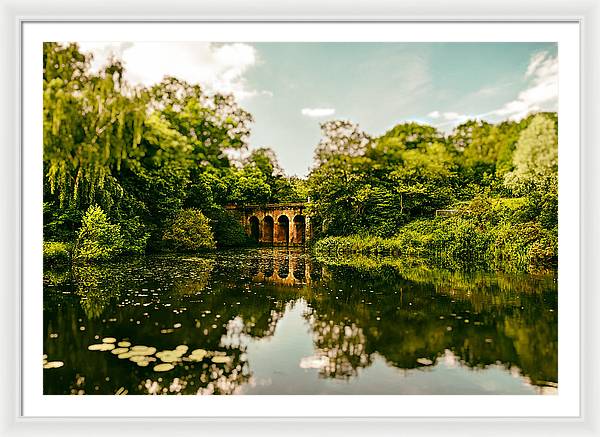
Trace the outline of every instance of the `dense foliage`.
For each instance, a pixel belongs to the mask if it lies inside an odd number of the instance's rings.
[[[558,175],[557,116],[552,113],[538,113],[517,122],[505,122],[495,125],[479,121],[469,121],[459,126],[447,138],[432,127],[411,123],[398,125],[380,137],[362,143],[361,153],[346,153],[343,147],[332,147],[327,161],[322,160],[319,153],[315,158],[317,165],[309,178],[314,230],[317,237],[327,237],[317,243],[317,251],[340,253],[393,253],[419,255],[438,258],[450,266],[480,266],[509,270],[533,270],[551,268],[557,264]],[[327,144],[343,142],[324,125],[324,135],[329,136]],[[434,218],[436,210],[449,209],[447,217]],[[347,137],[345,144],[354,141]]]
[[[231,96],[205,93],[200,87],[170,77],[150,88],[133,87],[124,80],[124,66],[116,59],[97,73],[90,72],[91,56],[80,52],[76,44],[45,43],[44,52],[44,240],[71,243],[77,240],[75,260],[98,260],[124,253],[139,253],[162,247],[164,233],[182,210],[193,207],[207,216],[218,243],[223,246],[249,244],[242,227],[223,207],[227,204],[258,203],[305,199],[304,181],[284,176],[271,149],[262,148],[249,153],[247,144],[252,118]],[[94,217],[105,214],[106,222],[118,227],[118,248],[108,249],[90,235],[96,219],[83,215],[92,205]],[[233,159],[233,152],[242,158]]]
[[[138,254],[167,247],[184,250],[252,244],[237,219],[224,207],[229,204],[258,204],[309,200],[308,207],[314,236],[320,250],[369,252],[373,250],[441,256],[451,264],[458,262],[481,263],[494,268],[531,269],[556,265],[558,217],[558,121],[556,113],[534,113],[519,121],[507,121],[496,124],[470,119],[446,135],[431,126],[411,122],[398,125],[376,138],[348,120],[332,120],[322,124],[322,140],[316,145],[314,165],[307,179],[285,176],[271,148],[248,149],[252,116],[238,105],[232,96],[206,93],[201,87],[170,77],[151,87],[133,87],[124,80],[124,66],[116,59],[96,73],[90,71],[91,56],[80,52],[77,45],[44,44],[44,240],[65,246],[45,246],[47,257],[76,260],[103,260],[122,254]],[[451,216],[434,218],[438,210],[450,210]]]

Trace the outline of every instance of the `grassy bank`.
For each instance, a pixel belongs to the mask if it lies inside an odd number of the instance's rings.
[[[558,247],[556,233],[547,231],[537,222],[489,224],[484,224],[466,217],[454,216],[455,217],[416,220],[400,228],[397,234],[390,238],[386,238],[364,235],[355,235],[339,237],[327,237],[318,241],[314,248],[318,255],[379,254],[426,258],[443,267],[463,269],[481,268],[511,272],[535,272],[554,269],[557,265]]]

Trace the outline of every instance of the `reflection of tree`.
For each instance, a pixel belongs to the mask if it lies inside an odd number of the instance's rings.
[[[72,273],[72,286],[64,273],[56,282],[47,276],[44,304],[44,319],[47,331],[61,334],[58,340],[45,340],[44,349],[49,355],[65,362],[65,367],[52,374],[62,376],[44,380],[44,393],[49,394],[69,393],[70,388],[87,393],[113,393],[122,386],[130,393],[183,394],[236,393],[242,385],[252,381],[252,369],[246,358],[246,348],[249,341],[274,335],[277,324],[292,303],[304,298],[309,307],[306,317],[311,330],[315,347],[314,361],[302,363],[309,367],[319,367],[321,377],[347,379],[355,377],[360,369],[371,365],[375,354],[382,356],[390,366],[405,369],[416,368],[443,355],[449,349],[463,365],[476,368],[501,362],[507,368],[519,369],[535,384],[557,381],[556,285],[553,278],[541,277],[475,274],[470,275],[403,264],[394,261],[360,260],[346,265],[340,260],[322,265],[301,252],[282,249],[282,253],[261,250],[219,254],[205,258],[151,257],[132,262],[76,267]],[[90,352],[86,346],[99,342],[95,335],[115,337],[166,351],[180,345],[204,349],[209,353],[202,362],[182,361],[171,371],[159,374],[148,368],[121,360],[107,352]],[[289,277],[301,264],[307,280],[290,284],[266,280],[256,281],[256,275],[268,270],[274,274],[289,257]],[[214,355],[228,356],[227,363],[212,363]],[[108,374],[111,382],[99,384]],[[83,313],[89,318],[82,323]]]
[[[371,364],[371,357],[365,350],[366,338],[362,329],[353,323],[347,324],[334,322],[327,317],[320,316],[313,313],[308,319],[313,329],[313,338],[316,348],[316,358],[322,362],[319,373],[323,377],[346,379],[356,375],[358,368],[366,367]]]
[[[379,264],[373,259],[363,259],[345,266],[339,260],[327,266],[318,287],[309,303],[314,310],[309,319],[314,333],[316,346],[325,354],[336,356],[335,361],[344,363],[328,376],[345,378],[371,362],[369,358],[358,359],[348,353],[351,342],[342,334],[347,326],[356,326],[361,334],[354,339],[363,346],[360,351],[368,357],[376,351],[395,367],[407,369],[421,366],[420,362],[433,362],[448,349],[454,352],[463,364],[473,367],[483,367],[500,362],[508,368],[516,366],[535,383],[557,382],[557,337],[556,284],[552,276],[541,277],[480,274],[470,275],[413,266],[405,271],[391,259]]]
[[[80,303],[86,315],[90,320],[101,316],[104,310],[111,300],[119,298],[121,283],[113,275],[112,269],[106,266],[90,265],[79,265],[73,267],[73,276],[76,287],[75,293],[80,297]]]
[[[172,292],[174,296],[184,297],[198,294],[205,290],[209,280],[214,264],[214,259],[206,258],[190,258],[186,259],[188,268],[185,272],[186,275],[174,274],[174,282],[172,288]]]

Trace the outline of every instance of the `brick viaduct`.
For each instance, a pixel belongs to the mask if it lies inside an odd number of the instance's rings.
[[[233,206],[225,207],[235,214],[249,236],[259,243],[263,244],[281,246],[298,246],[303,245],[311,239],[312,230],[309,217],[305,213],[305,203],[287,203],[283,204],[276,204]]]

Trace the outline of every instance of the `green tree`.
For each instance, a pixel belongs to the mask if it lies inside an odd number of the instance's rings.
[[[212,230],[210,226],[209,221],[201,211],[193,209],[184,209],[177,214],[173,222],[165,231],[162,238],[174,249],[182,251],[189,251],[193,252],[205,249],[211,249],[215,248],[215,243]]]
[[[516,146],[513,157],[514,170],[505,175],[505,185],[519,195],[523,195],[528,198],[529,216],[533,219],[538,220],[548,229],[558,226],[558,143],[557,128],[558,122],[555,114],[539,114],[534,116],[526,129],[522,131]]]
[[[546,115],[540,114],[533,118],[530,124],[520,135],[513,156],[514,170],[508,173],[505,178],[506,185],[519,194],[525,194],[531,189],[552,189],[557,186],[558,172],[558,149],[557,120]]]
[[[123,240],[121,234],[121,227],[117,224],[111,224],[103,209],[96,205],[91,205],[84,215],[78,234],[73,253],[73,258],[75,262],[95,261],[106,261],[120,254],[123,248]]]

